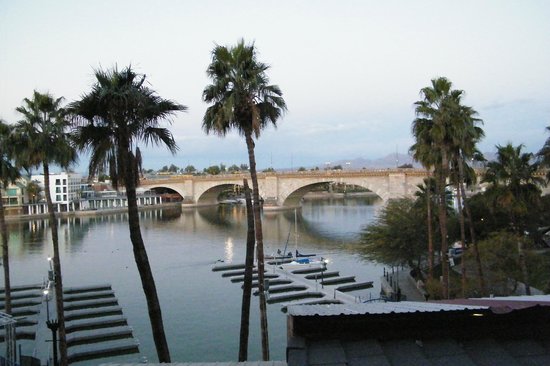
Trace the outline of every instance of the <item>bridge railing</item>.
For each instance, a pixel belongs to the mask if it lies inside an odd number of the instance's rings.
[[[402,174],[416,176],[421,176],[426,175],[426,170],[422,169],[402,169],[391,168],[387,169],[372,169],[350,170],[346,169],[342,170],[285,171],[271,172],[264,172],[258,173],[258,178],[273,177],[339,177],[362,176],[380,176],[392,174]],[[226,173],[228,174],[206,175],[176,175],[142,179],[140,184],[147,185],[174,183],[181,182],[187,180],[201,181],[202,180],[241,180],[244,178],[250,178],[250,173]]]

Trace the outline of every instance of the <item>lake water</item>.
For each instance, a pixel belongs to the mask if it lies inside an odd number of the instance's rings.
[[[246,238],[246,214],[243,206],[220,206],[185,210],[167,209],[142,212],[141,226],[162,307],[165,328],[173,362],[224,361],[237,361],[238,343],[240,322],[241,288],[211,269],[218,260],[243,264]],[[60,219],[59,233],[63,281],[65,287],[110,283],[139,342],[141,353],[78,363],[85,366],[105,362],[139,362],[144,359],[157,362],[144,297],[133,257],[125,213],[104,216]],[[329,270],[339,270],[342,276],[355,275],[358,281],[374,281],[373,289],[357,291],[352,294],[366,298],[379,296],[382,267],[364,260],[360,255],[359,234],[362,227],[373,220],[381,201],[367,197],[341,199],[305,200],[295,219],[294,211],[264,212],[263,221],[265,253],[269,254],[283,249],[288,239],[288,251],[294,251],[295,242],[302,253],[316,253],[330,259]],[[51,236],[46,220],[9,223],[12,285],[17,285],[42,282],[48,268],[47,256],[51,256]],[[281,304],[268,305],[269,330],[271,359],[284,361],[286,342],[286,316],[281,310]],[[253,296],[251,316],[249,360],[261,359],[258,302]],[[30,342],[23,341],[23,353],[31,353]]]

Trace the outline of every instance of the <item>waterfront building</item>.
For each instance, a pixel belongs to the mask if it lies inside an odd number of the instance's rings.
[[[2,187],[2,202],[7,215],[15,214],[22,214],[22,208],[24,204],[27,200],[26,193],[26,189],[27,181],[25,178],[21,178],[14,183],[16,184],[8,184],[7,188]]]
[[[65,212],[118,209],[127,207],[127,199],[125,193],[115,190],[108,184],[103,182],[91,184],[84,182],[80,174],[63,172],[61,173],[50,174],[50,192],[55,212]],[[7,215],[43,215],[48,213],[44,190],[45,186],[43,173],[26,178],[22,178],[15,183],[2,190],[3,201]],[[158,205],[172,201],[162,195],[143,188],[138,188],[137,193],[138,206]],[[29,197],[27,186],[29,181],[35,182],[41,190],[37,197]]]
[[[80,210],[100,210],[128,207],[126,193],[106,189],[99,191],[93,190],[87,190],[82,192],[82,198],[80,202]],[[163,197],[148,190],[138,189],[137,192],[137,200],[138,206],[159,205],[163,203]]]
[[[73,211],[77,209],[80,198],[80,186],[82,178],[80,174],[68,172],[62,172],[57,174],[50,174],[50,194],[55,208],[57,212],[62,212]],[[44,174],[40,174],[38,175],[32,175],[31,180],[36,181],[44,190],[45,186]],[[34,212],[29,206],[29,213],[43,213],[41,212]]]

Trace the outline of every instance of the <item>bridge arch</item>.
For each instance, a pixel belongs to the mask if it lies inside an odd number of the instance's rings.
[[[368,180],[363,180],[351,177],[350,178],[328,179],[319,179],[314,182],[310,182],[302,181],[302,184],[288,184],[280,193],[280,202],[283,207],[294,207],[299,206],[303,196],[317,187],[330,183],[342,183],[362,187],[372,192],[378,196],[384,201],[387,201],[390,197],[390,193],[387,189],[386,185],[380,183],[384,182],[379,182]]]
[[[236,186],[240,187],[241,191],[245,188],[240,180],[240,184],[236,181],[234,182],[221,182],[213,186],[207,187],[203,190],[196,192],[196,204],[201,205],[214,205],[219,203],[218,196],[223,192],[227,190]],[[259,187],[260,198],[261,200],[263,196],[261,187]],[[251,185],[249,189],[252,189]]]
[[[301,205],[301,200],[306,194],[315,190],[315,188],[323,186],[327,184],[332,184],[336,182],[328,180],[326,181],[318,182],[305,185],[297,189],[292,192],[284,199],[283,204],[284,207],[296,207]],[[370,192],[375,194],[382,199],[382,197],[374,192],[368,187],[361,186],[354,184],[347,184],[353,186],[358,186],[366,189]],[[348,183],[344,182],[338,182],[341,183]]]
[[[178,187],[174,185],[168,185],[157,185],[147,186],[146,189],[154,192],[161,195],[165,193],[172,194],[176,194],[180,196],[180,200],[182,201],[185,199],[185,195],[183,191]]]

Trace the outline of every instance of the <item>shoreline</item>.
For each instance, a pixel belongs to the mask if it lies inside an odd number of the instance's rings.
[[[127,207],[121,207],[117,208],[112,208],[97,210],[84,210],[65,212],[56,212],[56,218],[79,217],[92,217],[112,214],[125,213],[127,212]],[[332,193],[326,192],[309,192],[302,199],[307,200],[324,199],[333,198],[360,197],[378,197],[377,193],[371,192]],[[181,202],[173,202],[167,203],[153,205],[139,206],[137,210],[142,211],[172,207],[182,209],[193,209],[199,207],[211,206],[211,204],[206,205],[194,204],[185,204]],[[19,215],[6,215],[5,218],[6,222],[29,221],[39,219],[49,219],[49,213],[40,213],[42,214],[27,215],[29,214]],[[262,208],[266,211],[275,211],[291,209],[296,207],[278,207],[265,206]]]
[[[125,213],[128,211],[127,207],[122,207],[118,208],[114,208],[98,210],[88,210],[64,212],[58,212],[55,214],[56,218],[79,217],[91,217],[121,213]],[[6,222],[29,221],[37,219],[49,219],[49,213],[42,213],[44,214],[24,215],[9,215],[5,217]],[[177,207],[181,208],[181,202],[174,202],[170,203],[166,203],[155,205],[138,206],[138,211],[144,211],[162,208]]]
[[[325,192],[309,192],[304,195],[303,199],[305,200],[309,199],[332,198],[358,197],[379,197],[377,194],[371,191],[365,192],[358,192],[342,193],[332,192],[334,193],[323,191]]]

